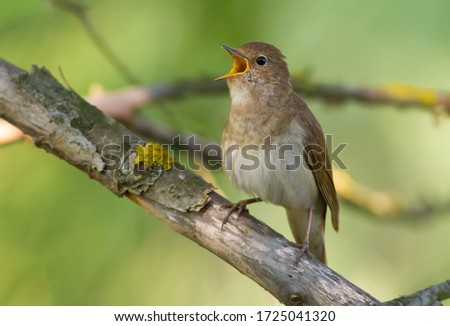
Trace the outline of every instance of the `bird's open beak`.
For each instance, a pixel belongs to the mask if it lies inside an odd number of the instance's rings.
[[[226,74],[215,79],[216,80],[220,80],[227,79],[234,76],[239,75],[246,73],[249,69],[249,60],[240,54],[234,49],[224,45],[220,46],[227,51],[232,57],[234,61],[233,67],[232,68],[229,73]]]

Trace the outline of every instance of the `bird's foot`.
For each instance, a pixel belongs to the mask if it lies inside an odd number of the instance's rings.
[[[301,243],[295,243],[295,246],[300,249],[295,258],[294,263],[295,266],[298,265],[301,259],[304,255],[311,256],[311,254],[309,250],[309,241],[304,241]]]
[[[236,203],[225,203],[220,206],[220,210],[224,209],[225,208],[229,208],[228,212],[227,213],[222,222],[221,229],[223,230],[224,225],[228,222],[229,218],[233,213],[233,212],[237,210],[236,215],[238,219],[243,211],[247,211],[248,213],[247,205],[258,202],[263,201],[259,198],[250,198],[252,199],[242,200]]]

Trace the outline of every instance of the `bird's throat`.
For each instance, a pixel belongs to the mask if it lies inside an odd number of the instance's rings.
[[[251,90],[240,83],[234,83],[232,80],[229,84],[230,95],[232,104],[234,106],[251,105],[251,104],[253,98]]]

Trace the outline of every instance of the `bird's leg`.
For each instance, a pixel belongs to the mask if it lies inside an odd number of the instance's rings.
[[[225,203],[220,206],[220,211],[224,208],[230,208],[222,222],[221,229],[223,229],[223,227],[227,222],[232,213],[237,210],[237,217],[241,216],[240,215],[244,210],[247,211],[247,205],[255,203],[262,201],[262,199],[257,197],[258,198],[252,198],[244,200],[242,200],[236,203]]]
[[[306,233],[305,238],[302,243],[302,245],[305,249],[303,250],[305,251],[309,248],[309,244],[310,232],[311,228],[313,211],[313,207],[310,207],[308,210],[308,220],[307,229]]]
[[[309,244],[310,232],[312,223],[313,207],[309,207],[308,212],[308,221],[306,233],[305,237],[302,243],[297,245],[300,249],[301,250],[301,254],[299,255],[298,256],[295,261],[295,265],[297,265],[299,262],[301,257],[307,252],[309,248]]]

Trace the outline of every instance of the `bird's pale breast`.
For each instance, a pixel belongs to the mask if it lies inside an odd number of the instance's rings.
[[[315,206],[318,196],[318,189],[312,173],[308,168],[303,156],[303,148],[304,130],[296,120],[289,121],[286,130],[279,134],[273,132],[260,123],[256,125],[250,121],[256,118],[247,117],[249,121],[242,117],[237,117],[231,113],[223,134],[222,145],[224,152],[224,168],[227,176],[236,187],[254,196],[258,196],[264,200],[285,207],[306,208]],[[265,138],[270,136],[270,147]],[[273,125],[273,121],[268,121],[268,125]],[[260,120],[265,117],[256,117]]]

